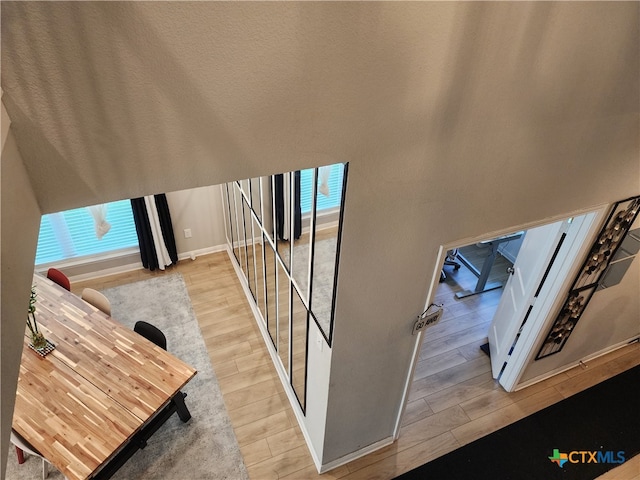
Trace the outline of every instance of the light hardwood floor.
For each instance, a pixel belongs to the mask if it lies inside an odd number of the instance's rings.
[[[302,435],[238,279],[225,251],[181,262],[164,273],[141,270],[73,284],[73,291],[79,295],[84,287],[101,289],[175,272],[181,273],[185,280],[247,469],[252,480],[285,479],[390,479],[628,369],[640,363],[640,349],[636,343],[589,362],[585,368],[578,367],[515,393],[505,393],[491,377],[489,360],[478,347],[486,341],[486,332],[500,295],[500,290],[469,297],[463,301],[454,299],[453,292],[473,285],[475,278],[463,268],[451,274],[438,290],[436,301],[445,305],[445,314],[439,323],[427,331],[408,404],[404,416],[399,440],[392,445],[319,476]],[[640,479],[640,455],[634,461],[610,472],[603,479]]]

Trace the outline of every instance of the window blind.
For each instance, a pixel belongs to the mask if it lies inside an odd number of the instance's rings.
[[[138,240],[129,199],[106,204],[106,221],[110,223],[111,227],[107,233],[99,240],[96,235],[94,219],[87,208],[80,208],[42,216],[35,263],[37,265],[107,253],[138,246]]]
[[[317,203],[317,211],[325,210],[335,208],[339,208],[341,200],[343,181],[343,175],[344,169],[335,167],[331,169],[327,183],[329,196],[322,194],[319,189],[321,179],[317,179],[318,184]],[[301,170],[301,208],[303,214],[310,213],[312,209],[313,177],[315,169]]]

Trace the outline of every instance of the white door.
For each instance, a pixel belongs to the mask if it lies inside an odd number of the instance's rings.
[[[552,259],[562,236],[568,225],[568,221],[561,221],[555,223],[534,228],[527,231],[514,265],[512,274],[504,287],[503,293],[488,333],[489,346],[493,378],[498,379],[508,358],[522,324],[526,317],[532,305],[534,297]]]

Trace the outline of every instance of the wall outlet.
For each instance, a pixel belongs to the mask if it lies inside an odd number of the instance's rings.
[[[192,232],[190,228],[186,228],[188,229],[184,229],[184,237],[187,238],[191,238],[192,236]]]

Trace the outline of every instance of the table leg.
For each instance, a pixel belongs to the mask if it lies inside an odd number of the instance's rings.
[[[178,412],[179,418],[185,423],[192,417],[186,406],[184,400],[186,394],[182,392],[178,392],[166,406],[146,425],[132,438],[123,447],[102,469],[94,475],[93,480],[106,480],[111,478],[139,449],[143,449],[147,446],[147,442],[158,429],[172,416],[174,412]]]
[[[186,396],[186,394],[182,392],[178,392],[173,398],[172,400],[176,407],[177,413],[182,422],[186,422],[191,419],[191,415],[185,403],[184,399]]]
[[[502,242],[487,242],[491,249],[490,252],[485,259],[482,267],[480,271],[476,270],[462,255],[458,255],[459,259],[479,278],[473,291],[466,290],[456,293],[457,298],[462,298],[492,290],[503,287],[501,283],[495,282],[488,285],[486,283],[494,262],[497,256],[499,243]]]
[[[487,280],[492,268],[494,262],[497,256],[499,244],[498,243],[490,242],[491,250],[489,254],[485,259],[483,265],[481,269],[481,274],[479,278],[475,288],[475,292],[482,292],[485,288]]]

